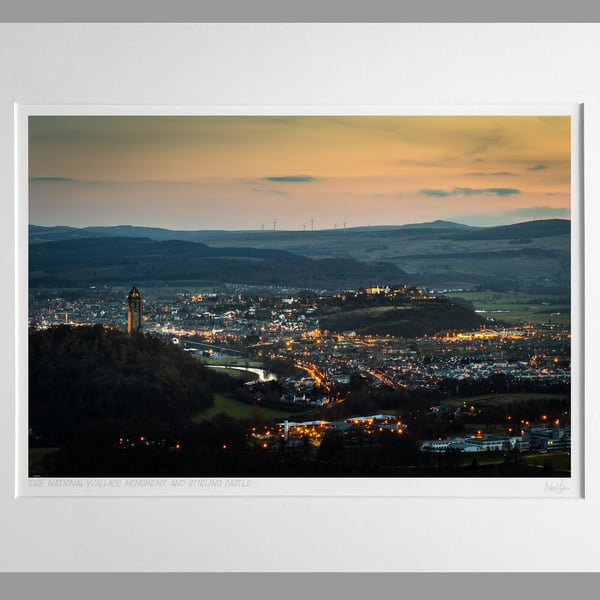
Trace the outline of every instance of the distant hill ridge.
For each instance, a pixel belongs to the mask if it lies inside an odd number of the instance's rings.
[[[518,238],[527,238],[548,237],[558,235],[569,235],[571,228],[571,221],[563,219],[548,219],[544,220],[538,220],[488,228],[479,228],[455,234],[452,239],[463,240],[492,240]]]
[[[450,221],[440,220],[435,220],[429,222],[399,225],[367,226],[361,226],[346,228],[346,231],[353,231],[357,232],[370,231],[381,231],[404,230],[427,229],[461,230],[480,229],[476,227]]]
[[[409,225],[302,231],[216,231],[177,231],[159,228],[128,226],[75,228],[30,226],[30,284],[35,287],[64,285],[68,287],[93,282],[118,283],[134,276],[136,280],[158,282],[192,280],[213,284],[228,283],[276,286],[311,287],[322,289],[353,289],[378,283],[407,283],[435,289],[485,287],[490,289],[564,293],[570,289],[571,220],[548,219],[491,227],[473,227],[441,220]]]
[[[402,225],[368,226],[360,226],[334,230],[318,230],[313,232],[295,231],[263,232],[256,230],[172,230],[164,228],[128,225],[108,226],[91,226],[80,228],[65,226],[49,226],[29,225],[29,243],[36,243],[72,239],[107,237],[142,237],[158,240],[179,240],[200,241],[204,238],[218,236],[226,237],[249,234],[271,234],[301,235],[330,234],[335,231],[346,234],[380,231],[443,230],[467,236],[463,239],[500,239],[510,237],[553,235],[570,232],[570,221],[563,219],[547,219],[542,220],[523,222],[510,225],[483,227],[476,227],[444,220],[436,220],[429,222]]]

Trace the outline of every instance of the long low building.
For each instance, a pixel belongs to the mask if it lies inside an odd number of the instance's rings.
[[[529,449],[529,442],[520,436],[512,436],[493,434],[478,435],[449,438],[448,439],[428,440],[424,441],[421,445],[421,451],[426,452],[436,452],[440,453],[449,451],[464,452],[506,451],[513,450],[525,451]]]
[[[571,446],[571,429],[567,426],[552,426],[548,427],[532,427],[527,431],[526,435],[530,442],[532,447],[543,452],[548,451],[548,452],[564,450],[570,450]]]

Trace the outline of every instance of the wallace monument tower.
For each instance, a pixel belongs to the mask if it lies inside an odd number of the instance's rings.
[[[129,335],[142,333],[142,300],[139,292],[135,286],[133,286],[128,296],[128,321],[127,330]]]

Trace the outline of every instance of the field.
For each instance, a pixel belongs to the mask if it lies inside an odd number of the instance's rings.
[[[422,475],[426,473],[430,476],[477,477],[530,477],[567,478],[571,476],[570,465],[570,457],[569,453],[551,454],[521,454],[494,452],[481,452],[454,456],[450,458],[444,454],[432,458],[429,469],[415,471],[414,474]],[[441,472],[435,468],[436,462]]]
[[[220,358],[209,358],[203,357],[202,360],[207,366],[215,365],[222,366],[236,367],[251,368],[262,368],[262,364],[258,361],[240,357]]]
[[[548,468],[547,465],[550,465],[554,470],[563,472],[566,471],[570,471],[571,467],[571,456],[569,452],[555,452],[557,453],[539,454],[530,454],[522,457],[521,460],[527,464],[540,468]]]
[[[471,291],[467,292],[453,292],[449,295],[453,298],[459,298],[471,302],[475,310],[487,312],[477,313],[484,317],[491,318],[498,322],[509,324],[526,323],[536,324],[549,323],[564,325],[569,325],[571,321],[570,299],[564,295],[542,294],[531,294],[519,292]]]
[[[214,366],[208,366],[211,368],[221,373],[229,376],[238,380],[243,380],[244,382],[248,382],[257,380],[259,376],[255,373],[254,373],[240,369],[231,368]]]
[[[443,453],[439,454],[433,453],[429,454],[430,466],[450,467],[456,469],[479,469],[491,475],[498,475],[498,470],[504,470],[522,475],[541,476],[543,472],[550,476],[569,477],[571,470],[571,457],[570,452],[561,452],[541,454],[536,452],[521,453],[497,451],[465,453],[447,455]]]
[[[268,419],[284,419],[290,416],[290,412],[269,408],[257,407],[244,403],[222,394],[215,394],[213,406],[198,413],[192,418],[192,422],[197,423],[204,420],[208,420],[220,413],[224,413],[233,418],[238,419],[249,419],[258,415]]]
[[[236,379],[241,379],[245,382],[254,381],[260,377],[257,373],[243,370],[249,368],[261,368],[261,362],[239,357],[233,358],[202,358],[203,362],[207,366]]]

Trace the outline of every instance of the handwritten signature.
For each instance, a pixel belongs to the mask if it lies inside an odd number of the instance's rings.
[[[552,493],[557,495],[561,495],[571,489],[565,483],[561,478],[558,482],[552,481],[546,481],[544,491],[547,493]]]

